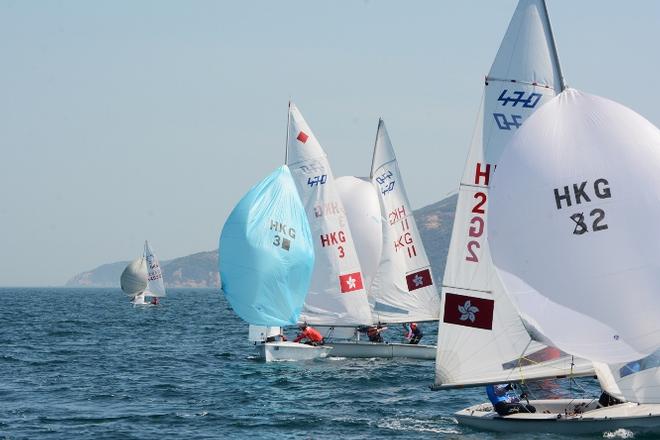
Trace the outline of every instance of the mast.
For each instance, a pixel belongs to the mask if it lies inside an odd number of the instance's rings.
[[[287,164],[288,160],[288,151],[289,137],[290,117],[291,101],[290,99],[288,103],[287,120],[287,130],[285,148],[285,157],[284,164]]]
[[[379,119],[376,136],[374,141],[374,145],[372,155],[372,160],[370,172],[370,179],[373,179],[374,165],[376,153],[376,149],[381,128],[384,119],[380,118]]]
[[[550,49],[552,53],[552,56],[556,64],[559,75],[559,88],[560,88],[559,92],[563,92],[567,87],[561,66],[554,36],[545,0],[540,0],[543,8],[544,15],[548,29],[550,42]]]

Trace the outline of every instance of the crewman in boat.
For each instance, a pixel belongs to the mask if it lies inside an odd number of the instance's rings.
[[[516,413],[535,413],[536,409],[534,406],[520,402],[520,399],[514,390],[512,384],[498,384],[494,385],[488,385],[486,388],[488,397],[492,404],[495,410],[500,416],[504,416]]]
[[[159,303],[159,297],[155,296],[153,296],[151,301],[151,305],[158,305]]]
[[[370,342],[383,343],[384,341],[383,336],[382,338],[382,333],[387,330],[387,327],[380,325],[374,326],[369,326],[366,330],[367,335]]]
[[[423,336],[423,333],[421,329],[414,321],[410,323],[403,323],[404,331],[404,337],[406,341],[410,344],[418,344]]]
[[[300,332],[294,340],[295,343],[301,342],[306,344],[315,346],[324,344],[324,339],[320,333],[315,329],[305,323],[301,323],[299,326]]]

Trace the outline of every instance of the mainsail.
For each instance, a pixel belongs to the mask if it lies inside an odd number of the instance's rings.
[[[321,146],[295,105],[291,102],[289,110],[287,161],[309,220],[313,239],[316,258],[311,284],[301,315],[299,319],[315,325],[362,325],[371,323],[371,314],[361,269],[343,206],[335,187],[334,178],[325,153]]]
[[[159,297],[164,297],[166,293],[163,281],[163,277],[158,258],[157,258],[149,244],[145,239],[144,249],[144,253],[147,265],[148,273],[148,284],[146,288],[147,295]]]
[[[407,196],[392,144],[387,133],[384,122],[380,119],[375,144],[371,172],[371,180],[377,190],[382,218],[383,244],[381,257],[375,277],[368,290],[373,303],[373,322],[392,323],[438,320],[440,303],[430,266]]]
[[[436,364],[436,388],[467,386],[521,379],[532,379],[591,372],[590,363],[580,360],[574,365],[571,357],[555,349],[532,339],[530,332],[509,299],[494,270],[487,241],[489,209],[489,185],[503,149],[528,116],[563,89],[564,85],[544,0],[520,0],[486,80],[482,106],[460,186],[452,235],[442,286],[442,317],[439,325]],[[524,207],[517,211],[524,218]]]
[[[291,325],[296,323],[309,286],[314,260],[312,238],[305,212],[289,170],[287,166],[281,166],[249,191],[236,206],[225,223],[220,237],[219,254],[222,289],[235,312],[248,323],[261,326],[276,326]]]
[[[492,192],[491,225],[493,233],[489,238],[496,267],[507,291],[525,317],[558,347],[567,352],[596,361],[612,364],[640,359],[660,349],[660,297],[657,290],[660,285],[660,235],[653,222],[660,217],[660,130],[637,113],[615,102],[568,88],[531,117],[504,152]]]

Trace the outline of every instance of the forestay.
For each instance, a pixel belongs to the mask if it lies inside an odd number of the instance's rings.
[[[220,238],[219,255],[222,289],[235,312],[248,323],[261,326],[276,326],[291,325],[296,323],[309,287],[314,261],[314,254],[310,229],[304,209],[287,166],[281,166],[249,191],[240,201],[231,213],[224,226]]]
[[[148,283],[146,290],[148,295],[159,297],[164,297],[166,293],[163,281],[163,277],[158,258],[157,258],[149,244],[145,239],[144,251],[148,272]]]
[[[394,151],[383,121],[380,119],[375,143],[371,173],[371,180],[377,190],[382,220],[383,241],[382,252],[376,275],[369,290],[373,305],[373,318],[375,322],[392,323],[437,320],[439,316],[440,302],[429,262],[406,193]]]
[[[376,190],[368,178],[360,178],[352,176],[341,176],[335,180],[337,190],[345,210],[345,214],[353,236],[355,246],[362,271],[364,285],[368,291],[379,264],[383,245],[383,235],[381,225],[381,215],[379,199]]]
[[[540,0],[520,0],[486,80],[483,101],[460,186],[452,235],[442,286],[442,308],[436,362],[436,387],[465,386],[520,379],[551,377],[567,374],[582,374],[591,370],[588,363],[581,361],[572,369],[571,357],[533,340],[495,273],[487,241],[489,210],[489,185],[504,146],[528,117],[563,88],[563,81],[544,2]],[[525,208],[515,210],[524,219]]]
[[[145,259],[141,257],[130,262],[121,274],[120,283],[121,289],[127,294],[131,296],[135,295],[145,290],[147,286],[148,273]]]
[[[660,130],[635,112],[610,100],[568,89],[530,118],[504,152],[492,192],[490,243],[495,264],[507,290],[526,317],[559,348],[579,356],[606,363],[624,362],[642,358],[660,348],[660,297],[657,293],[660,286],[660,231],[654,226],[660,217]]]
[[[371,315],[361,269],[344,208],[336,190],[333,175],[324,151],[295,105],[290,103],[289,116],[287,160],[307,215],[312,233],[316,258],[311,285],[299,320],[318,325],[362,325],[371,323]]]

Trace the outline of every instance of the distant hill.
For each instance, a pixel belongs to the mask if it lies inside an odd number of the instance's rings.
[[[457,196],[453,195],[438,202],[419,209],[414,212],[421,236],[431,263],[432,269],[438,283],[443,275],[453,222]],[[219,288],[220,280],[218,272],[218,252],[214,251],[202,252],[161,262],[166,287],[204,287]],[[122,261],[103,265],[91,270],[76,275],[67,282],[65,286],[80,287],[119,287],[119,278],[128,261]]]

